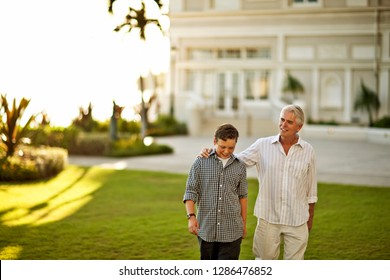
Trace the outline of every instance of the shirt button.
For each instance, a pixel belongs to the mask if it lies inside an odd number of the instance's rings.
[[[219,200],[222,200],[221,196],[220,198],[219,196]]]

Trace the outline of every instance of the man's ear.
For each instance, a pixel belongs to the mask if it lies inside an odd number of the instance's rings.
[[[217,140],[215,136],[213,142],[215,146],[217,144]]]

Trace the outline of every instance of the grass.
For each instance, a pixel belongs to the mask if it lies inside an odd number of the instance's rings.
[[[0,259],[19,259],[30,260],[34,259],[57,260],[73,259],[78,260],[88,259],[95,260],[121,259],[134,260],[195,260],[199,258],[198,245],[196,239],[187,232],[187,224],[182,198],[187,176],[183,175],[155,172],[123,170],[110,170],[93,167],[87,168],[70,166],[54,179],[25,184],[6,183],[0,184]],[[305,259],[334,260],[345,259],[349,260],[368,259],[379,260],[390,259],[390,203],[390,188],[360,187],[340,185],[319,184],[319,202],[317,203],[314,224]],[[248,236],[242,243],[241,259],[253,259],[251,248],[256,220],[251,214],[257,192],[257,181],[250,179],[249,184],[250,192],[248,223]]]

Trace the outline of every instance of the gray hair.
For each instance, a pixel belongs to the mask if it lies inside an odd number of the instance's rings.
[[[289,105],[286,105],[286,106],[282,108],[281,112],[286,112],[284,111],[291,112],[292,112],[296,118],[297,124],[299,125],[303,125],[304,123],[304,113],[301,107],[297,105],[293,104]]]

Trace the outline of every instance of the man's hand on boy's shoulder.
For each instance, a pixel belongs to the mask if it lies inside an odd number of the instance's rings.
[[[200,153],[200,155],[198,155],[198,159],[199,157],[208,158],[210,153],[211,153],[213,149],[211,148],[203,148]]]

